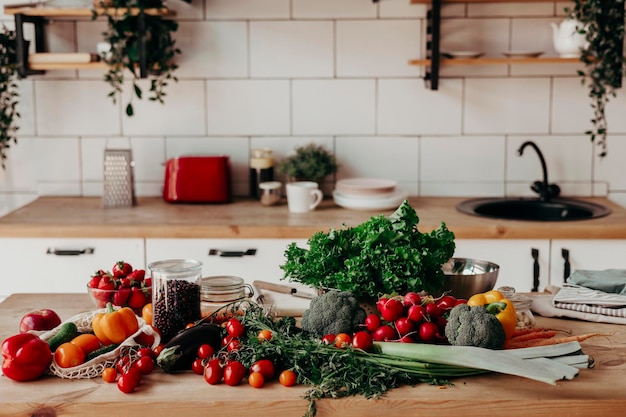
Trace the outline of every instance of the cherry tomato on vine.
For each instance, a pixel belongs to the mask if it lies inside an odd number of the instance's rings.
[[[246,373],[246,369],[242,363],[238,361],[230,361],[224,368],[223,378],[225,383],[230,386],[235,386],[240,384]]]
[[[135,368],[131,368],[119,377],[117,381],[117,385],[119,390],[125,393],[131,393],[136,389],[139,384],[141,377],[141,375],[138,370],[134,369]]]
[[[242,336],[245,330],[243,324],[236,318],[231,318],[226,322],[225,327],[228,334],[234,338],[238,338]]]
[[[133,366],[143,375],[147,375],[151,373],[153,371],[154,367],[154,361],[152,357],[142,356],[144,357],[140,357],[134,362]]]
[[[290,370],[285,370],[280,373],[279,377],[279,381],[282,385],[286,387],[290,387],[296,384],[297,378],[297,377],[294,371]]]
[[[360,349],[367,352],[371,350],[373,346],[373,338],[369,332],[363,331],[359,331],[354,334],[352,341],[352,346],[357,349]]]
[[[271,331],[267,329],[264,329],[259,332],[257,337],[260,343],[264,342],[272,339],[272,333]]]
[[[192,370],[195,374],[199,375],[203,375],[205,372],[204,366],[203,359],[199,358],[196,358],[192,363]]]
[[[163,343],[159,343],[153,350],[154,355],[156,358],[160,354],[164,347],[164,345]]]
[[[241,346],[241,342],[239,339],[235,338],[234,338],[228,343],[227,348],[228,352],[232,352],[238,350]]]
[[[115,368],[109,368],[111,367],[103,369],[101,377],[104,381],[108,383],[112,383],[116,381],[117,377],[117,372]]]
[[[251,386],[255,388],[261,388],[264,384],[265,380],[263,374],[259,372],[251,372],[248,378],[248,381]]]
[[[336,338],[335,334],[327,334],[322,337],[322,343],[323,343],[327,345],[334,345],[335,343],[335,338]]]
[[[222,380],[223,374],[223,369],[219,359],[215,358],[216,359],[210,359],[204,369],[204,377],[207,383],[213,385],[217,384]]]
[[[202,344],[202,345],[198,347],[198,351],[197,354],[198,358],[203,359],[207,359],[212,356],[215,352],[212,346],[208,344]]]
[[[348,347],[351,343],[352,339],[350,335],[346,333],[340,333],[336,335],[335,340],[335,346],[338,348],[343,348],[341,349]]]
[[[271,360],[267,359],[260,359],[251,365],[249,370],[252,374],[252,372],[258,372],[262,374],[265,380],[269,381],[274,377],[275,373],[275,368],[274,364]]]
[[[137,356],[140,357],[147,357],[154,358],[154,354],[153,350],[147,347],[143,347],[137,350]]]

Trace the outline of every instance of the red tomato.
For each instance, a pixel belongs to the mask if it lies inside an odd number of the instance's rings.
[[[290,370],[283,370],[279,376],[279,382],[284,386],[289,387],[295,385],[297,381],[297,377],[294,371]]]
[[[198,358],[203,359],[207,359],[213,355],[215,353],[213,347],[208,344],[202,344],[202,345],[198,347],[198,351],[197,354]]]
[[[242,363],[238,361],[232,361],[225,366],[223,375],[224,381],[227,385],[231,386],[235,386],[240,384],[246,373],[246,369]]]
[[[232,352],[238,350],[241,346],[241,341],[238,339],[234,338],[228,343],[227,348],[228,352]]]
[[[153,371],[154,367],[154,361],[152,357],[145,356],[138,358],[134,363],[134,367],[143,375],[147,375],[151,373]]]
[[[263,375],[259,372],[251,372],[248,378],[248,381],[251,386],[255,388],[261,388],[264,384],[265,380]]]
[[[327,345],[334,345],[336,336],[333,334],[327,334],[322,337],[322,342]]]
[[[336,335],[335,340],[335,346],[338,348],[342,348],[342,349],[347,347],[351,344],[352,338],[349,334],[345,333],[340,333]]]
[[[117,385],[119,390],[125,393],[130,393],[134,391],[139,384],[141,377],[141,375],[138,370],[134,369],[135,368],[130,368],[127,372],[123,373],[117,380]]]
[[[365,320],[365,325],[367,329],[371,332],[375,331],[376,329],[382,325],[382,322],[378,314],[372,313],[367,316]]]
[[[205,371],[204,366],[203,360],[200,358],[196,358],[192,363],[192,370],[195,374],[199,375],[203,375]]]
[[[222,380],[223,374],[223,369],[221,363],[219,359],[215,358],[208,361],[208,362],[204,369],[204,377],[207,382],[212,385],[218,384]]]
[[[238,338],[242,336],[244,332],[244,327],[240,321],[236,318],[230,318],[226,323],[225,327],[226,329],[228,334],[234,338]]]
[[[352,346],[357,349],[360,349],[364,351],[370,351],[373,346],[373,339],[370,333],[363,331],[359,331],[354,334],[352,341]]]
[[[272,361],[268,359],[260,359],[251,365],[249,372],[257,372],[261,373],[266,381],[270,380],[274,377],[275,373],[275,367]]]
[[[144,347],[137,350],[137,356],[140,357],[149,357],[154,358],[154,353],[151,348],[146,347]]]

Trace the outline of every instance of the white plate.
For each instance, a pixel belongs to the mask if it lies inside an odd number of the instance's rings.
[[[468,58],[478,58],[484,55],[484,52],[480,51],[444,51],[446,52],[441,52],[441,55],[447,58],[453,59]]]
[[[401,189],[397,189],[391,194],[381,198],[356,198],[345,195],[338,190],[333,190],[333,197],[336,204],[345,208],[357,210],[372,210],[395,209],[400,206],[404,200],[408,198],[408,192]]]
[[[540,56],[545,52],[543,51],[537,51],[517,50],[508,50],[501,53],[507,57],[512,58],[535,58]]]
[[[346,196],[378,196],[381,194],[389,194],[393,192],[397,185],[396,181],[387,179],[371,178],[348,178],[337,181],[336,185],[336,189]]]

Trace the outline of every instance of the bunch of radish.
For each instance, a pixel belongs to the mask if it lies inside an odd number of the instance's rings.
[[[438,298],[427,295],[423,296],[415,292],[409,292],[402,296],[383,296],[375,303],[379,314],[373,313],[366,317],[364,325],[371,333],[375,341],[397,341],[409,343],[419,342],[424,343],[447,343],[445,336],[445,327],[449,310],[459,304],[466,303],[465,299],[458,299],[450,295],[444,295]]]

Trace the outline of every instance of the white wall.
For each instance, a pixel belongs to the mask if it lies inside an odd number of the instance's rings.
[[[607,196],[626,205],[626,176],[622,175],[626,143],[626,99],[622,93],[609,104],[608,157],[599,159],[594,145],[583,132],[590,128],[591,102],[576,73],[577,65],[503,65],[443,68],[439,91],[428,90],[422,79],[424,68],[406,65],[409,59],[424,57],[426,6],[409,4],[409,0],[265,0],[192,0],[192,4],[171,0],[167,4],[177,12],[180,27],[175,37],[183,53],[179,57],[178,83],[169,85],[165,104],[135,101],[135,116],[128,118],[123,114],[123,104],[114,105],[107,97],[109,90],[100,70],[52,71],[20,81],[19,143],[10,150],[7,171],[0,171],[0,213],[42,195],[101,196],[103,147],[126,146],[130,140],[136,162],[136,189],[139,196],[160,196],[164,162],[170,157],[191,153],[231,155],[236,195],[247,194],[249,149],[256,147],[271,147],[279,159],[290,153],[295,146],[315,141],[334,151],[341,166],[336,178],[328,178],[327,190],[338,177],[363,176],[394,178],[414,196],[493,196],[530,194],[529,184],[542,176],[538,159],[529,149],[521,159],[515,151],[524,139],[536,140],[546,156],[551,181],[558,182],[566,195]],[[555,56],[549,23],[562,21],[564,3],[452,4],[443,8],[442,50],[481,50],[494,57],[509,49],[542,50],[545,56]],[[50,51],[94,51],[105,23],[56,20],[49,27]],[[12,27],[12,16],[0,15],[2,21]]]

